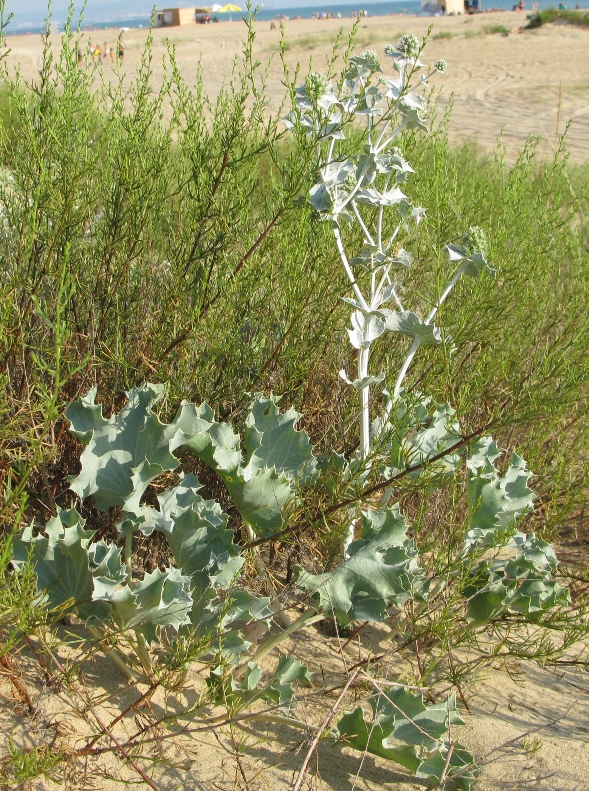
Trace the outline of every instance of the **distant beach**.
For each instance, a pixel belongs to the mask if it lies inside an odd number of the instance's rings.
[[[355,4],[327,4],[323,5],[319,2],[314,6],[280,8],[262,7],[255,16],[258,21],[269,21],[281,18],[285,21],[300,19],[310,19],[317,17],[349,18],[360,11],[365,12],[367,17],[378,17],[400,15],[416,15],[422,6],[419,0],[396,0],[392,2],[363,3]],[[110,19],[83,19],[81,30],[100,30],[130,28],[141,29],[150,27],[151,19],[149,15],[141,16],[122,16]],[[39,34],[45,30],[45,26],[40,22],[36,25],[8,26],[7,35]],[[483,0],[482,12],[498,9],[511,11],[516,0],[489,0],[486,4]],[[234,22],[241,19],[242,14],[238,12],[231,15],[227,14],[216,15],[219,23]],[[52,31],[62,30],[65,20],[54,16],[52,20]],[[553,0],[538,0],[539,10],[559,5]],[[589,9],[589,1],[579,2],[580,8]],[[531,11],[531,0],[526,3],[524,14]],[[573,3],[568,3],[566,7],[573,8]],[[74,18],[74,27],[78,19]]]
[[[562,24],[526,30],[526,12],[500,11],[490,14],[432,17],[371,16],[370,8],[403,10],[404,3],[365,5],[368,16],[361,19],[355,42],[358,49],[371,48],[380,53],[385,45],[407,31],[423,37],[432,23],[427,62],[443,58],[449,63],[448,71],[434,83],[441,91],[439,113],[443,113],[452,95],[455,100],[449,123],[450,138],[458,142],[471,137],[481,149],[492,152],[500,135],[512,160],[522,149],[529,135],[539,136],[542,155],[551,156],[569,119],[573,120],[566,141],[574,162],[589,162],[589,102],[586,83],[589,72],[589,29]],[[231,23],[158,28],[153,31],[152,83],[156,91],[166,78],[163,62],[170,45],[174,47],[179,68],[189,87],[196,87],[198,71],[202,68],[204,87],[214,99],[239,65],[247,34],[244,24],[236,15]],[[341,29],[345,38],[354,23],[349,15],[320,20],[310,18],[287,21],[284,27],[286,62],[291,70],[300,62],[303,68],[322,69]],[[119,28],[81,34],[82,67],[91,68],[96,59],[89,54],[89,44],[108,48],[109,56],[101,61],[97,83],[122,80],[124,85],[130,85],[140,64],[149,30],[134,28],[123,33],[124,59],[110,57],[120,35]],[[254,56],[268,69],[265,88],[268,114],[283,113],[284,75],[279,56],[280,29],[269,21],[275,12],[265,9],[266,18],[255,20]],[[43,42],[38,35],[11,36],[5,62],[9,71],[18,69],[24,79],[35,80],[42,62]],[[331,14],[359,9],[356,5],[328,6]],[[61,34],[50,35],[50,46],[58,50]],[[304,10],[311,16],[314,8]]]

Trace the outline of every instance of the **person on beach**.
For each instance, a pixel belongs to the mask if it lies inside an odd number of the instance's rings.
[[[120,61],[122,62],[124,57],[124,44],[121,42],[119,45],[118,56]]]

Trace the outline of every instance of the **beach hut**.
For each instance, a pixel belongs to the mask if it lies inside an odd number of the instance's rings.
[[[177,26],[195,24],[197,14],[207,13],[211,10],[208,8],[183,7],[185,8],[178,8],[164,9],[155,13],[155,27],[172,26]]]
[[[421,0],[421,8],[419,14],[422,15],[439,15],[446,14],[451,15],[462,14],[466,12],[464,0]]]

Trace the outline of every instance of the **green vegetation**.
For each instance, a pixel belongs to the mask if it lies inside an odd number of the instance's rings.
[[[412,262],[400,296],[412,327],[390,321],[385,334],[370,339],[372,369],[394,385],[408,353],[402,338],[432,330],[432,346],[414,359],[393,410],[379,392],[363,406],[385,419],[362,458],[357,391],[336,378],[338,369],[353,370],[359,356],[347,343],[350,287],[326,215],[333,206],[309,201],[328,180],[318,124],[329,81],[342,88],[337,74],[302,78],[284,73],[291,100],[299,109],[290,127],[267,117],[263,75],[252,59],[252,33],[232,83],[211,101],[201,83],[189,90],[170,51],[165,84],[153,89],[149,43],[133,86],[95,87],[92,68],[78,66],[76,36],[65,36],[56,56],[46,42],[42,67],[33,84],[4,72],[0,148],[0,368],[1,452],[0,663],[23,708],[35,713],[27,682],[66,690],[93,724],[87,739],[68,751],[59,732],[49,727],[36,747],[13,742],[0,757],[0,784],[8,788],[111,750],[147,784],[160,759],[149,752],[154,739],[175,738],[179,727],[232,728],[246,718],[312,731],[316,737],[395,760],[417,776],[469,787],[472,758],[447,735],[459,719],[453,687],[465,706],[467,685],[488,662],[531,659],[553,664],[588,630],[582,576],[569,580],[547,544],[580,518],[589,480],[588,334],[589,250],[587,172],[569,167],[563,147],[549,163],[539,163],[531,140],[514,166],[480,153],[472,143],[450,147],[444,118],[425,136],[413,112],[394,142],[401,149],[370,178],[378,191],[390,165],[418,211],[419,224],[380,214],[373,192],[364,196],[362,222],[345,224],[342,238],[366,284],[375,268],[364,232],[377,224],[384,239],[396,232],[395,261]],[[292,631],[322,620],[355,632],[366,621],[384,622],[400,638],[382,660],[372,654],[336,688],[368,693],[371,711],[343,698],[342,711],[319,732],[295,714],[294,691],[315,694],[303,663],[283,657],[261,665]],[[140,695],[175,694],[196,662],[210,674],[188,708],[136,716],[111,690],[117,711],[110,725],[90,716],[96,701],[83,684],[89,662],[107,655]],[[375,53],[351,58],[347,52],[348,81],[359,81],[363,114],[381,100],[367,90]],[[496,277],[456,278],[451,300],[441,298],[460,261],[469,270],[491,262]],[[344,144],[361,155],[368,135],[346,120]],[[127,744],[108,741],[121,719],[133,729]],[[396,507],[380,503],[385,486],[394,484]],[[351,171],[341,182],[352,192],[365,185]],[[37,676],[19,675],[24,648]],[[357,534],[342,558],[340,546],[353,525]],[[438,328],[420,320],[436,306]],[[378,566],[386,589],[372,575]]]
[[[550,9],[541,10],[535,13],[531,18],[527,26],[528,29],[543,26],[541,25],[557,22],[565,22],[576,26],[585,27],[589,27],[589,12],[580,10],[560,10],[556,8],[548,8]]]
[[[498,34],[509,34],[510,30],[503,25],[499,24],[495,24],[491,25],[484,25],[483,28],[484,33],[489,35]]]

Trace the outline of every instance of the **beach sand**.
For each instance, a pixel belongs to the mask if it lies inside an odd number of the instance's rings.
[[[442,108],[453,98],[450,128],[451,138],[458,142],[471,137],[487,152],[492,152],[500,135],[506,146],[509,160],[513,161],[531,134],[540,138],[540,151],[547,156],[556,149],[558,138],[570,120],[567,142],[572,161],[585,162],[589,157],[589,30],[568,25],[548,25],[532,30],[524,30],[525,13],[497,12],[472,16],[459,16],[433,19],[397,16],[363,18],[358,31],[358,50],[370,47],[381,53],[383,46],[405,31],[422,36],[433,23],[433,33],[424,58],[430,64],[443,57],[449,63],[447,72],[432,81],[439,90]],[[230,77],[235,59],[239,62],[246,37],[245,24],[236,21],[154,30],[154,87],[160,85],[165,74],[162,62],[168,41],[175,46],[180,71],[190,86],[195,84],[198,65],[202,61],[205,86],[213,97]],[[286,59],[291,69],[300,61],[304,70],[312,59],[313,69],[322,69],[340,27],[346,34],[352,28],[352,19],[312,20],[285,21]],[[265,21],[255,23],[254,55],[264,67],[269,63],[267,82],[268,113],[278,113],[285,94],[283,71],[278,54],[280,32]],[[39,36],[12,36],[8,39],[11,51],[7,59],[10,69],[18,64],[24,77],[32,78],[40,66],[42,51]],[[149,31],[133,29],[124,32],[125,56],[121,68],[128,84],[133,78]],[[86,34],[93,42],[114,44],[119,31],[94,31]],[[105,79],[114,79],[114,70],[110,63],[102,67]],[[509,30],[509,34],[488,32],[497,25]],[[55,50],[59,45],[59,35],[50,36]]]
[[[581,668],[546,669],[530,663],[510,663],[509,673],[495,662],[482,673],[469,691],[471,714],[463,712],[465,726],[454,726],[450,737],[463,743],[482,765],[475,791],[585,791],[589,786],[589,678]],[[4,758],[9,736],[13,746],[29,749],[50,744],[72,755],[65,767],[27,787],[34,791],[80,790],[115,791],[124,781],[145,789],[135,770],[117,755],[116,746],[107,736],[97,740],[96,747],[105,751],[95,757],[73,757],[72,751],[82,749],[99,730],[96,717],[103,723],[116,722],[117,716],[149,690],[146,683],[130,692],[122,675],[103,654],[81,664],[79,674],[72,674],[72,686],[44,685],[34,655],[26,649],[20,657],[21,684],[27,688],[36,713],[31,717],[4,670],[0,675],[0,758]],[[159,791],[248,791],[291,789],[309,747],[311,734],[286,726],[247,721],[233,730],[233,743],[227,727],[181,735],[179,727],[197,728],[202,711],[191,722],[182,716],[173,728],[177,735],[172,740],[168,729],[150,731],[150,739],[137,754],[137,764],[150,775]],[[299,701],[292,715],[320,725],[346,682],[346,669],[370,655],[387,655],[392,646],[390,632],[384,627],[372,627],[346,647],[310,627],[297,634],[297,640],[285,641],[281,647],[288,655],[301,660],[311,671],[312,686],[298,688]],[[408,776],[401,767],[377,757],[328,743],[320,744],[302,788],[306,791],[426,791],[432,785]],[[183,691],[157,691],[148,703],[129,709],[123,720],[112,726],[112,736],[123,744],[152,717],[170,716],[195,703],[205,682],[206,670],[192,672]],[[355,709],[366,692],[361,688],[359,698],[347,693],[334,717],[334,725],[345,711]],[[380,663],[380,672],[394,679],[402,668],[398,659]],[[56,653],[64,667],[77,659],[78,652],[62,647]],[[82,626],[68,628],[69,637],[85,635]],[[242,775],[235,760],[235,747],[239,745]],[[261,662],[267,671],[274,667],[276,659]]]

